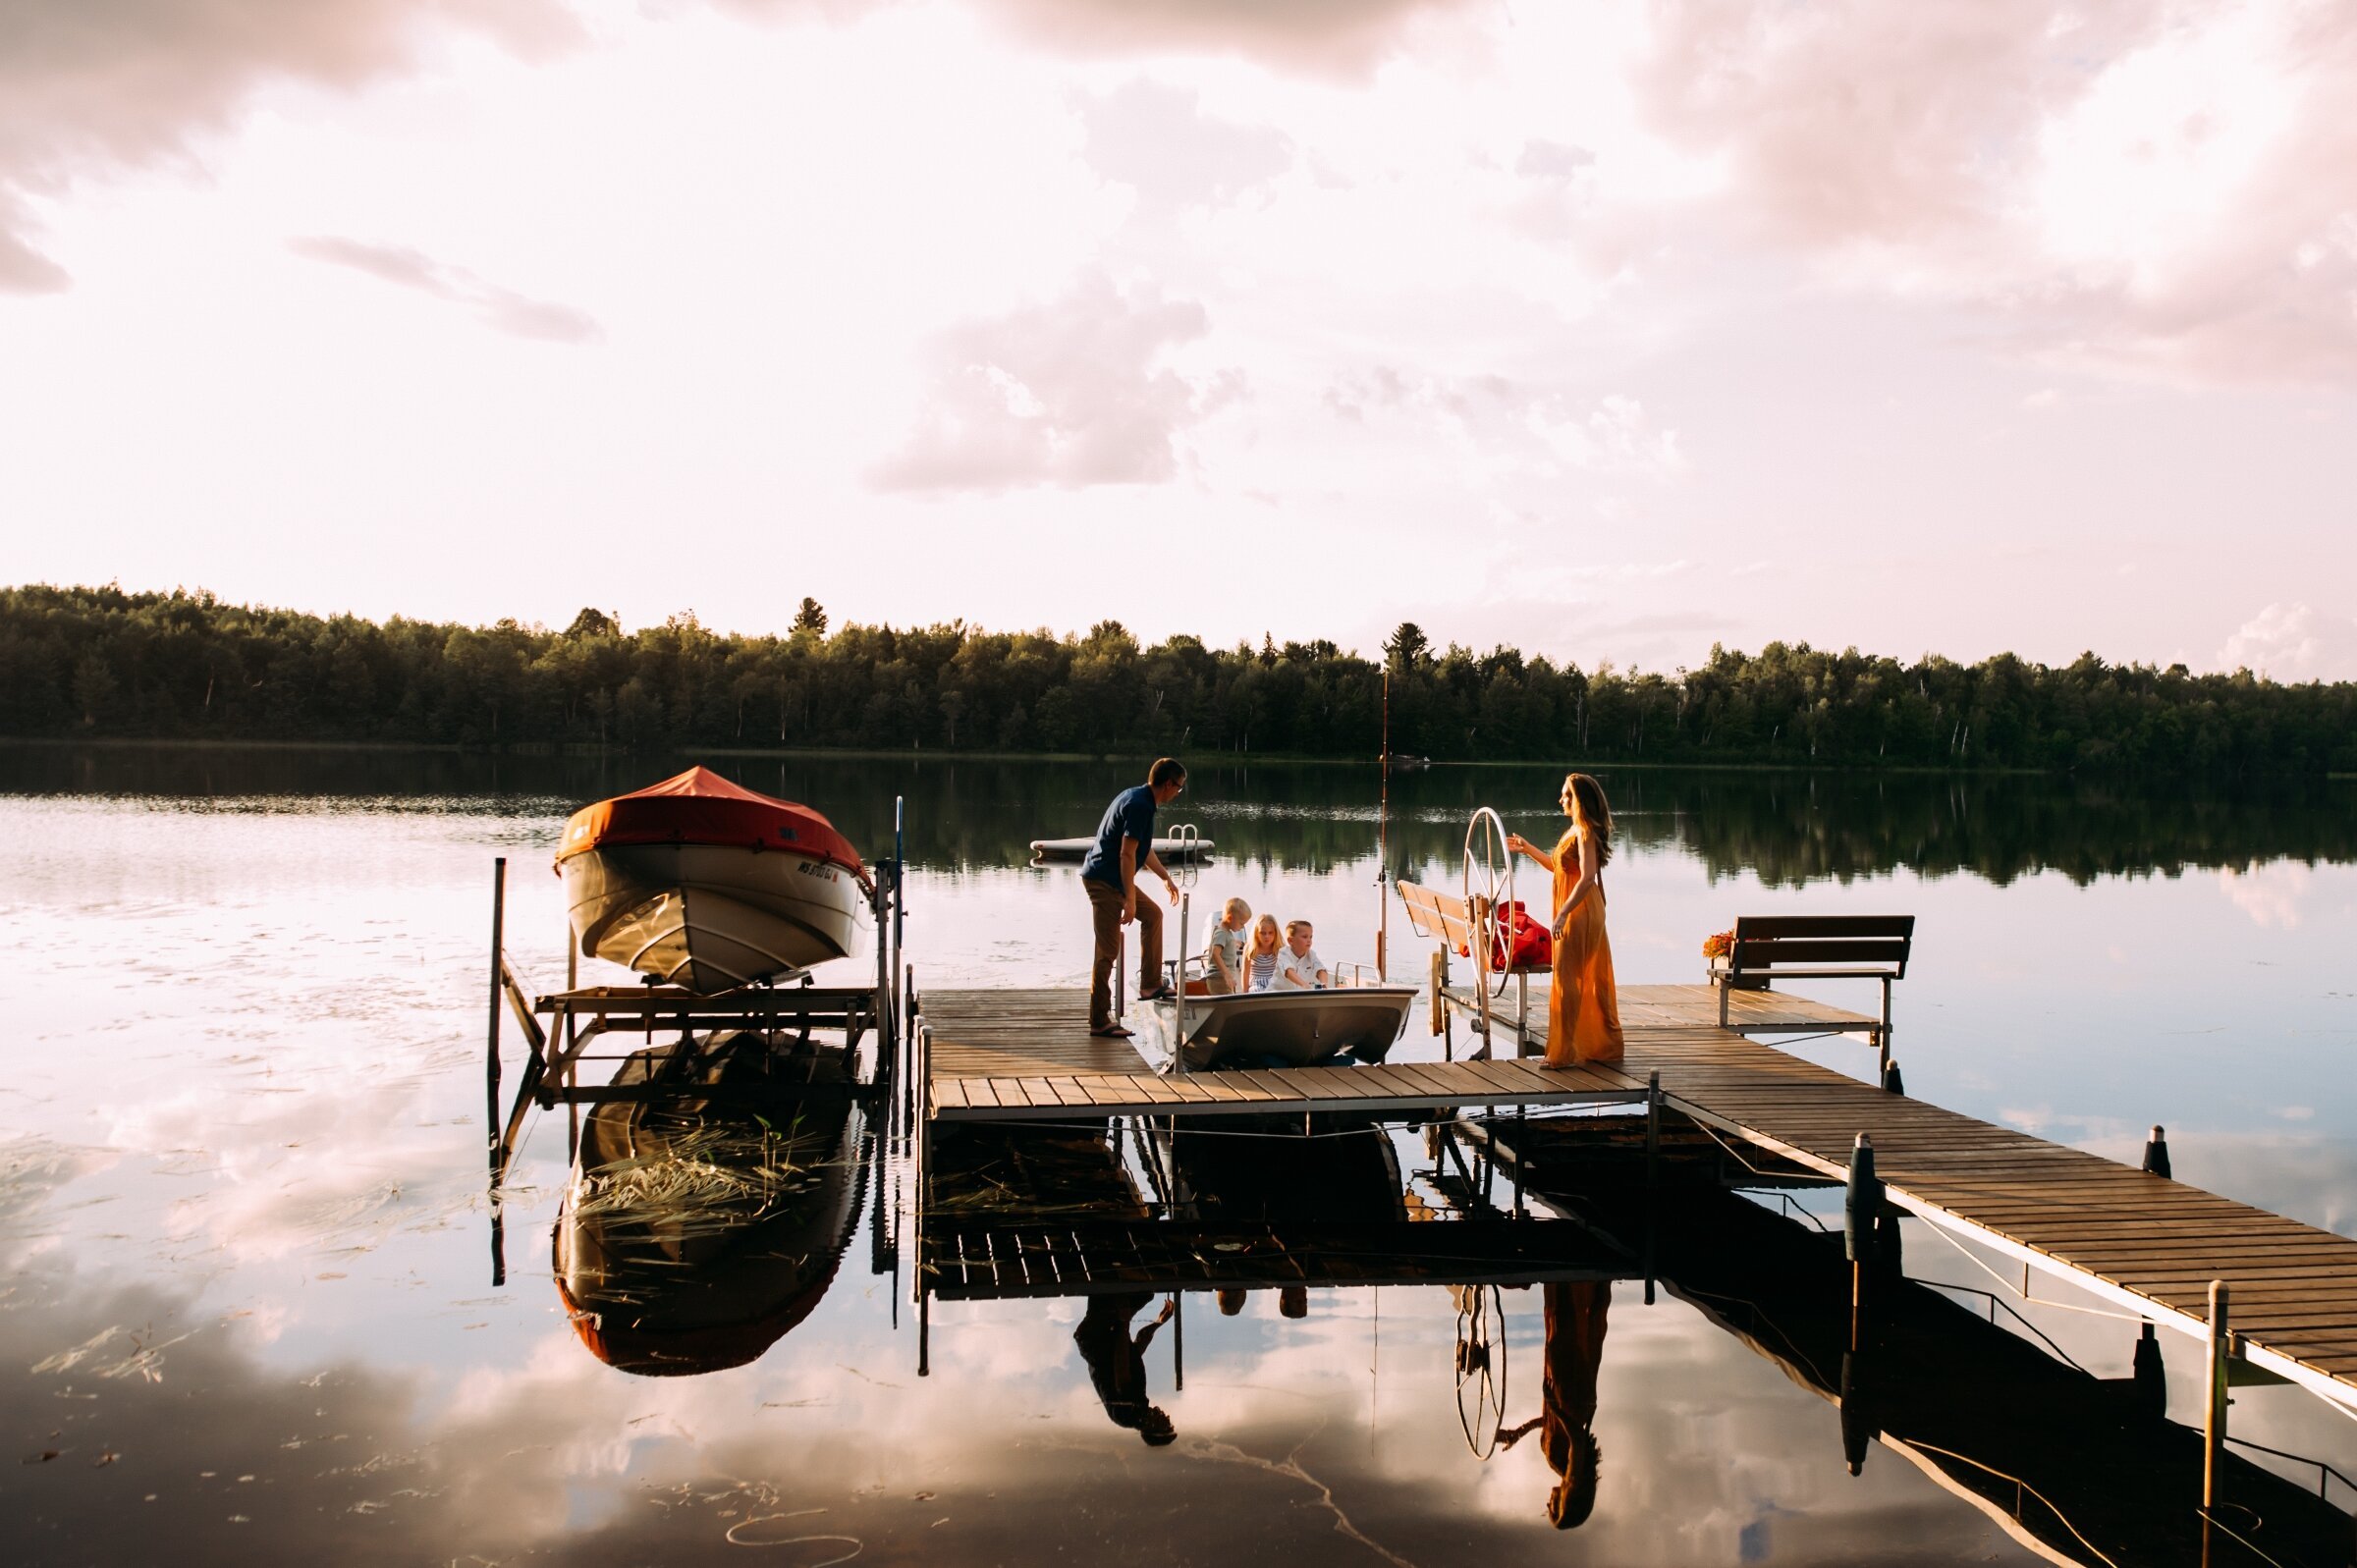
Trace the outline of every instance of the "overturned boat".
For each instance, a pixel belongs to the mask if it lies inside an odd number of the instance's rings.
[[[807,807],[751,791],[698,766],[646,788],[587,806],[571,817],[556,861],[579,950],[704,995],[798,972],[850,951],[858,911],[872,897],[872,883],[856,852],[823,816]]]
[[[850,1057],[841,1049],[748,1032],[726,1032],[698,1045],[659,1046],[631,1054],[614,1082],[641,1096],[601,1103],[587,1118],[552,1243],[556,1283],[579,1339],[601,1362],[638,1376],[692,1376],[751,1362],[811,1313],[832,1283],[858,1217],[865,1121],[853,1096]]]

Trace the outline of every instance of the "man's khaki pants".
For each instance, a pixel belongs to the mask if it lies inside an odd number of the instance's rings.
[[[1119,955],[1124,895],[1121,890],[1090,878],[1081,879],[1091,904],[1094,940],[1089,1008],[1091,1029],[1104,1029],[1116,1022],[1111,1003],[1111,978]],[[1135,916],[1140,961],[1140,993],[1154,989],[1162,983],[1162,912],[1145,889],[1137,890]]]

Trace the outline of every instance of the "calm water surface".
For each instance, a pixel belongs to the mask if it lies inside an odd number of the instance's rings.
[[[1077,1343],[1079,1301],[935,1304],[923,1379],[902,1280],[873,1272],[863,1227],[817,1310],[752,1364],[700,1378],[636,1379],[593,1359],[572,1329],[546,1262],[567,1165],[562,1119],[536,1119],[506,1207],[509,1281],[492,1288],[482,1175],[482,999],[491,857],[511,856],[510,948],[533,988],[563,979],[563,914],[546,856],[573,806],[656,778],[662,766],[42,750],[0,753],[1,903],[14,939],[9,1069],[0,1085],[0,1402],[17,1461],[0,1470],[18,1561],[125,1561],[680,1562],[754,1549],[768,1562],[1973,1562],[2038,1559],[1988,1514],[1886,1450],[1849,1475],[1836,1408],[1687,1297],[1617,1285],[1596,1385],[1601,1477],[1593,1518],[1560,1536],[1545,1517],[1553,1477],[1535,1439],[1477,1460],[1457,1426],[1454,1303],[1438,1287],[1315,1291],[1299,1320],[1259,1292],[1231,1318],[1190,1297],[1179,1391],[1167,1331],[1146,1353],[1148,1388],[1178,1433],[1159,1448],[1109,1421]],[[1918,960],[1897,994],[1898,1054],[1917,1097],[2128,1161],[2152,1121],[2167,1123],[2179,1177],[2344,1233],[2357,1223],[2357,785],[2151,794],[2056,782],[1633,773],[1609,775],[1625,844],[1610,875],[1614,944],[1624,983],[1698,980],[1698,941],[1745,912],[1914,911]],[[909,955],[922,986],[1078,984],[1088,939],[1074,872],[1027,867],[1028,838],[1085,833],[1128,768],[766,760],[725,771],[826,810],[869,855],[887,852],[892,796],[909,800]],[[1179,809],[1222,846],[1198,895],[1314,919],[1328,957],[1373,956],[1378,822],[1373,770],[1200,768]],[[1466,811],[1488,801],[1539,838],[1556,784],[1548,772],[1446,770],[1394,783],[1392,866],[1449,884]],[[2357,1426],[2294,1389],[2240,1390],[2237,1432],[2357,1471]],[[1539,1414],[1540,1291],[1507,1291],[1507,1425]],[[2027,1312],[2099,1377],[2127,1374],[2133,1326],[2056,1306]],[[1972,1259],[1910,1228],[1910,1273],[1989,1284]],[[2198,1421],[2191,1346],[2169,1344],[2171,1415]],[[1865,1048],[1836,1040],[1795,1048],[1849,1072],[1871,1068]],[[1438,1054],[1419,1018],[1401,1053]],[[1394,907],[1395,953],[1422,962]],[[1397,1142],[1417,1193],[1421,1143]]]

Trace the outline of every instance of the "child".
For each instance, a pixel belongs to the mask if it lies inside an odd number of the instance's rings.
[[[1283,960],[1285,956],[1284,943],[1274,915],[1262,914],[1256,923],[1251,944],[1243,958],[1243,975],[1247,991],[1267,991],[1281,989]]]
[[[1288,949],[1282,967],[1282,978],[1276,989],[1292,990],[1324,989],[1330,982],[1329,972],[1311,946],[1313,931],[1311,921],[1294,919],[1287,926]]]
[[[1252,918],[1252,912],[1243,898],[1232,897],[1226,902],[1221,920],[1213,927],[1205,951],[1205,981],[1211,995],[1231,995],[1245,989],[1242,972],[1244,933]]]

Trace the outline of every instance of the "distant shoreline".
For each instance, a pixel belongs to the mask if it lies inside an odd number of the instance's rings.
[[[1097,765],[1151,761],[1151,752],[1072,753],[816,747],[690,747],[637,749],[571,743],[527,742],[501,747],[431,742],[99,736],[0,736],[0,750],[88,750],[297,754],[307,753],[442,756],[597,761],[710,759],[827,759],[927,763],[997,762]],[[1395,778],[1427,771],[1482,769],[1545,772],[1559,771],[1891,776],[2064,777],[2069,770],[1996,765],[1943,768],[1918,764],[1643,762],[1575,758],[1561,759],[1438,760],[1410,769],[1394,768]],[[1380,759],[1269,753],[1242,755],[1220,752],[1180,755],[1194,767],[1293,766],[1377,769]],[[2357,774],[2329,773],[2327,779],[2357,780]]]

